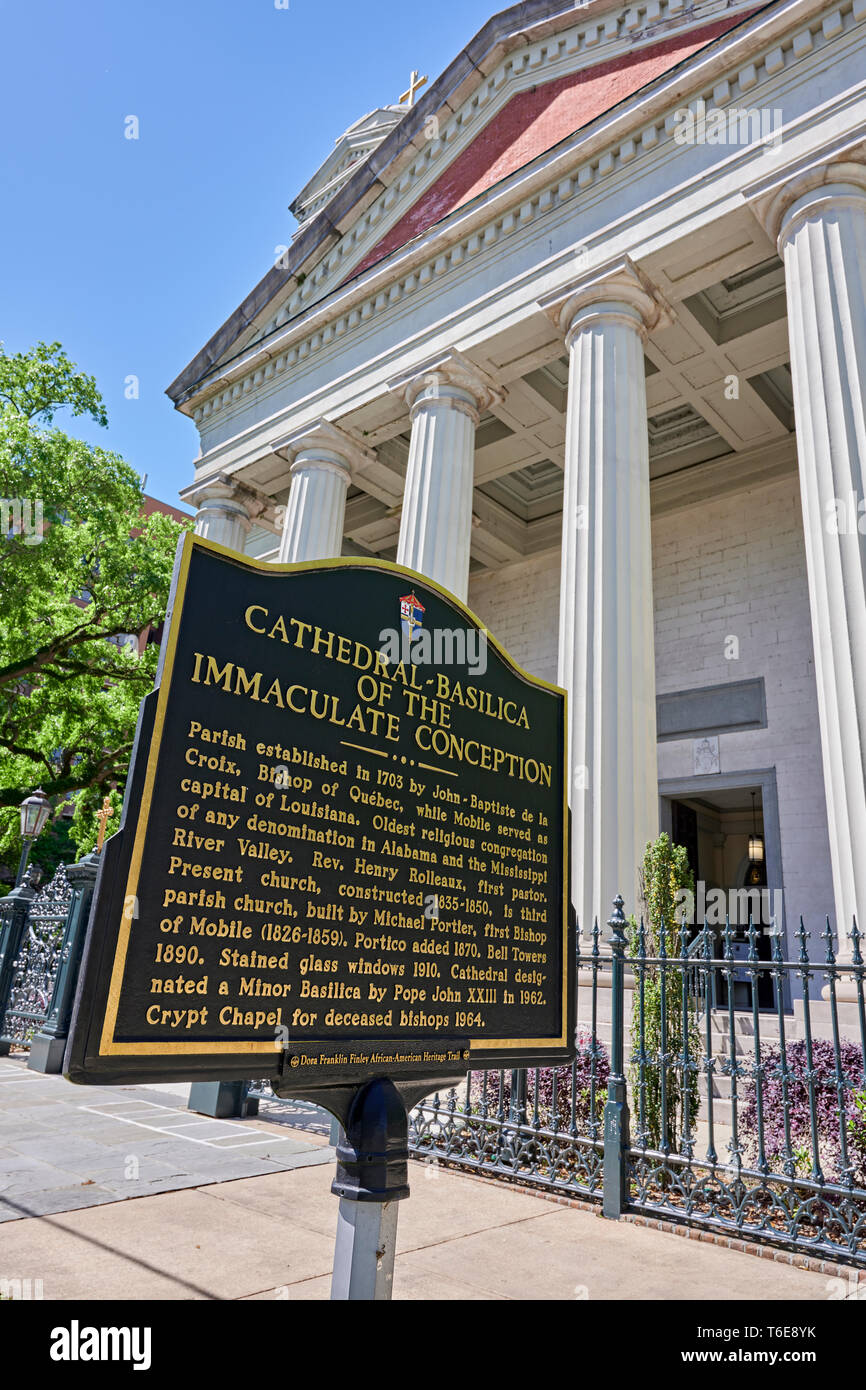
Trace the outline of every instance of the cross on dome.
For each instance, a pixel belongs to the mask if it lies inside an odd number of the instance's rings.
[[[428,82],[428,76],[419,77],[418,70],[414,70],[411,74],[409,90],[402,94],[399,99],[399,104],[402,105],[407,102],[410,108],[414,105],[415,93]]]

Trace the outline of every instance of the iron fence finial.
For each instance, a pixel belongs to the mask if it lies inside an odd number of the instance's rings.
[[[862,966],[864,962],[861,950],[860,943],[863,938],[863,934],[859,931],[856,915],[852,920],[852,930],[848,933],[849,938],[852,942],[852,957],[853,963],[857,966]]]
[[[607,924],[611,930],[611,943],[624,948],[626,944],[625,928],[627,923],[624,913],[624,900],[619,893],[613,901],[613,912]]]

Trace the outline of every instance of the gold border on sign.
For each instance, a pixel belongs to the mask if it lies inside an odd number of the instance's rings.
[[[567,1045],[568,924],[569,886],[567,755],[567,693],[561,688],[524,670],[471,610],[459,598],[433,580],[407,567],[367,557],[344,557],[289,564],[277,564],[256,560],[188,532],[183,538],[160,679],[159,691],[124,900],[125,905],[136,901],[138,884],[181,624],[192,552],[196,549],[222,557],[238,567],[263,573],[295,573],[331,569],[366,569],[411,579],[440,595],[473,626],[485,632],[486,638],[513,672],[530,685],[562,697],[563,798],[562,963],[561,1034],[559,1038],[470,1040],[470,1051],[539,1051]],[[282,1050],[272,1042],[249,1041],[129,1043],[115,1041],[115,1030],[133,916],[124,909],[119,930],[99,1048],[99,1056],[158,1056],[239,1054],[272,1055]],[[356,1040],[360,1046],[380,1048],[411,1043],[412,1039],[368,1039]],[[312,1048],[323,1043],[307,1040],[306,1045]]]

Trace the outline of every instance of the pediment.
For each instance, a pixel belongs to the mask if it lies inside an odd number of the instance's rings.
[[[616,105],[673,68],[741,22],[743,14],[729,14],[723,18],[640,47],[516,92],[454,158],[448,167],[376,243],[352,272],[357,275],[425,231],[452,211],[466,205]]]
[[[333,150],[290,205],[290,210],[301,226],[334,198],[361,162],[367,159],[406,114],[407,108],[398,104],[378,109],[362,117],[337,139]]]
[[[754,0],[641,0],[633,5],[597,0],[562,14],[561,0],[532,0],[494,17],[413,107],[383,107],[363,118],[337,139],[334,149],[291,205],[302,221],[283,263],[274,267],[168,391],[177,404],[216,369],[301,316],[334,291],[511,176],[699,52],[755,13]]]

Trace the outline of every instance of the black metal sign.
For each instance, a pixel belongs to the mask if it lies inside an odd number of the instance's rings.
[[[284,567],[260,564],[188,535],[179,550],[157,688],[143,703],[121,828],[103,850],[65,1069],[71,1080],[85,1082],[270,1076],[297,1091],[358,1084],[373,1074],[404,1079],[462,1074],[468,1068],[564,1061],[572,1056],[565,754],[565,694],[520,670],[461,603],[414,572],[363,558]]]

